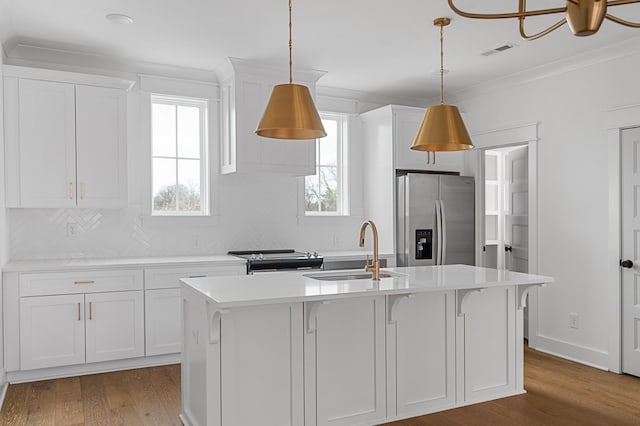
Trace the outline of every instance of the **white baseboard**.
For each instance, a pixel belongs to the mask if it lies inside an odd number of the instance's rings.
[[[533,349],[579,363],[603,370],[608,371],[609,359],[609,354],[606,352],[544,336],[538,334],[533,341],[529,340],[530,347]],[[536,346],[531,346],[533,342]]]
[[[110,372],[124,370],[149,367],[179,363],[181,360],[181,354],[175,354],[161,355],[95,363],[89,364],[81,364],[70,366],[58,367],[21,371],[7,372],[7,381],[10,383],[19,383],[68,377]]]
[[[1,386],[0,384],[0,412],[2,409],[3,403],[6,396],[7,391],[9,384],[8,382],[4,382]],[[0,381],[1,384],[3,382],[1,381]]]

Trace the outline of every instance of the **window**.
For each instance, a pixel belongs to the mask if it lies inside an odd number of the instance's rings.
[[[208,172],[207,149],[207,102],[203,100],[152,95],[151,100],[152,179],[152,215],[208,215]]]
[[[347,156],[348,135],[347,116],[338,114],[320,113],[322,122],[327,134],[326,138],[319,139],[316,143],[316,175],[305,177],[305,215],[348,215]]]

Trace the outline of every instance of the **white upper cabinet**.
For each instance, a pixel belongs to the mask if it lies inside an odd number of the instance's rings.
[[[437,152],[433,162],[433,153],[429,163],[427,152],[410,150],[424,117],[426,109],[393,105],[388,105],[360,115],[363,125],[365,149],[373,149],[386,151],[386,155],[380,157],[378,166],[392,169],[415,170],[424,170],[445,172],[458,172],[462,173],[464,165],[464,152]]]
[[[18,144],[19,164],[19,179],[12,179],[8,176],[7,185],[18,185],[19,205],[26,207],[71,207],[75,205],[75,178],[76,174],[75,141],[75,87],[71,84],[22,79],[11,81],[18,83],[19,127],[19,142],[12,138],[7,138],[7,145]],[[6,110],[12,108],[13,103],[7,95],[10,105],[5,105]],[[7,128],[13,123],[7,122]]]
[[[77,206],[82,207],[126,207],[126,101],[124,91],[117,89],[76,85],[76,147],[77,169]]]
[[[4,79],[5,129],[6,202],[8,207],[56,207],[116,208],[126,206],[126,82],[79,74],[6,66]],[[93,87],[90,83],[103,85]]]
[[[288,83],[288,69],[268,67],[248,61],[233,58],[229,58],[230,64],[217,71],[221,84],[221,174],[238,173],[277,173],[298,176],[315,174],[316,161],[315,140],[282,140],[267,138],[256,135],[255,131],[270,97],[273,85]],[[307,86],[314,97],[316,81],[325,73],[318,71],[302,71],[294,70],[294,83]]]

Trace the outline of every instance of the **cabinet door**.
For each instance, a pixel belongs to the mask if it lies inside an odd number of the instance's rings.
[[[422,414],[453,406],[455,399],[455,298],[454,292],[422,293],[407,297],[407,295],[388,296],[389,315],[387,329],[387,361],[388,407],[390,416],[405,416]]]
[[[26,79],[19,79],[19,141],[20,207],[71,207],[76,205],[75,132],[75,108],[74,85],[70,84]]]
[[[385,342],[385,301],[384,297],[361,297],[345,300],[336,300],[319,306],[316,301],[305,303],[305,315],[307,322],[305,337],[305,424],[314,425],[344,425],[381,423],[386,417]]]
[[[221,315],[221,339],[222,424],[232,426],[255,425],[283,425],[297,426],[303,424],[303,360],[302,303],[280,304],[233,309]]]
[[[85,363],[84,295],[57,295],[56,296],[24,297],[20,299],[20,348],[21,370],[25,370]]]
[[[513,395],[516,385],[515,371],[516,355],[516,315],[515,308],[516,292],[514,286],[489,289],[481,292],[474,292],[467,294],[462,303],[462,314],[457,319],[457,343],[456,347],[458,360],[458,401],[472,402],[483,401],[507,395]]]
[[[77,172],[78,207],[103,208],[124,207],[126,204],[126,99],[123,90],[107,88],[77,85],[76,90]]]
[[[180,288],[168,289],[147,290],[145,294],[145,326],[146,356],[172,353],[177,353],[181,351],[181,333]]]
[[[126,292],[99,293],[85,294],[86,339],[86,363],[144,356],[143,308],[143,291],[128,291]]]

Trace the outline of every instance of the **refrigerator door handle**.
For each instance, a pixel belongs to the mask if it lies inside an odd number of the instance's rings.
[[[436,230],[435,235],[436,233],[436,243],[435,247],[436,253],[436,259],[435,264],[440,266],[441,262],[441,257],[442,253],[441,249],[442,239],[442,226],[441,217],[440,200],[435,200],[436,216],[436,225],[435,223]]]
[[[441,244],[440,242],[441,248],[441,254],[440,256],[441,260],[441,264],[445,264],[446,260],[446,243],[447,239],[446,224],[446,213],[444,203],[441,199],[439,203],[440,207],[440,218],[442,233]]]

